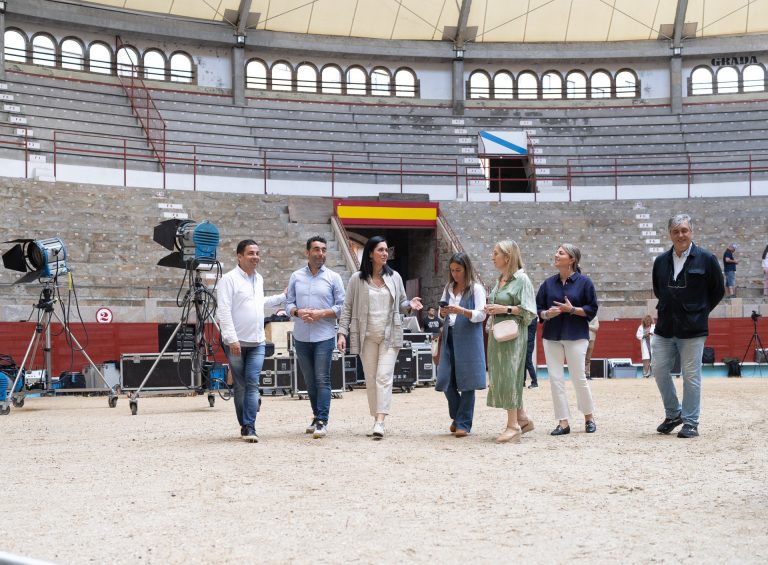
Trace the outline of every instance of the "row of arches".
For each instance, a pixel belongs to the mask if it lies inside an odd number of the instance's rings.
[[[530,70],[521,71],[516,75],[509,71],[501,70],[492,75],[484,70],[476,70],[471,73],[467,85],[467,98],[474,99],[561,99],[636,98],[640,96],[640,84],[636,73],[630,69],[621,69],[614,75],[605,70],[596,70],[590,76],[580,70],[573,70],[564,75],[557,71],[551,70],[540,75]]]
[[[45,33],[37,33],[28,38],[22,30],[10,28],[4,32],[4,54],[7,62],[19,62],[71,70],[86,71],[102,74],[117,74],[121,76],[140,76],[145,79],[189,83],[194,81],[194,65],[190,55],[181,51],[176,51],[168,55],[156,48],[147,49],[142,54],[135,46],[123,45],[116,49],[102,41],[94,41],[88,44],[76,37],[66,37],[58,42],[52,35]]]
[[[417,97],[419,90],[418,80],[414,71],[404,67],[392,71],[385,67],[378,66],[368,71],[362,66],[354,65],[344,70],[339,65],[329,64],[319,68],[311,62],[300,62],[295,68],[287,61],[277,61],[269,65],[262,59],[250,59],[246,65],[246,88],[281,91],[316,92],[336,94],[411,97]]]
[[[733,93],[763,92],[768,90],[768,85],[766,68],[760,64],[750,64],[740,69],[732,66],[720,67],[715,70],[708,66],[704,65],[694,68],[689,79],[688,89],[689,95],[724,94]]]

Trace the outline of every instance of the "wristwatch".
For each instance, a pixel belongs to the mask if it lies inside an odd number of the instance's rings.
[[[512,314],[512,306],[508,306],[507,309],[507,314],[510,315]]]
[[[569,313],[569,314],[574,315],[575,311],[576,311],[576,307],[572,307],[572,309]]]

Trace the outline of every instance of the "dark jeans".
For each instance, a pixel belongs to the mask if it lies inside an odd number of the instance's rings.
[[[255,347],[241,347],[241,356],[234,356],[225,344],[225,351],[232,373],[234,384],[234,402],[238,421],[241,426],[255,426],[255,421],[259,406],[259,379],[263,364],[265,353],[265,346],[262,344]]]
[[[459,391],[458,388],[455,370],[455,360],[453,342],[452,329],[448,326],[446,330],[448,332],[446,346],[448,349],[449,359],[451,366],[451,380],[449,385],[444,393],[448,401],[449,407],[449,414],[451,418],[455,423],[457,429],[461,429],[470,432],[472,427],[475,399],[475,390],[463,391]]]
[[[526,356],[526,363],[525,367],[527,375],[530,376],[531,384],[537,384],[537,374],[536,367],[533,361],[533,353],[535,345],[538,320],[535,318],[528,327],[528,336]],[[524,384],[526,377],[524,373]]]
[[[294,340],[295,349],[299,365],[305,380],[314,418],[328,423],[329,414],[332,394],[330,374],[332,355],[336,341],[334,337],[330,339],[318,342],[305,342]]]

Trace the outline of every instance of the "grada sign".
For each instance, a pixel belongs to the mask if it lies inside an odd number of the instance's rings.
[[[714,66],[742,65],[753,64],[758,64],[757,56],[743,55],[742,56],[720,57],[716,57],[711,59],[711,65]]]

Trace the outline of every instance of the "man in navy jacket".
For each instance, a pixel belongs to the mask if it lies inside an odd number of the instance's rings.
[[[704,345],[708,331],[708,316],[722,299],[725,291],[722,272],[717,258],[711,253],[693,243],[693,228],[690,216],[686,214],[678,214],[669,220],[668,228],[673,245],[671,249],[657,257],[654,262],[652,276],[654,293],[658,300],[658,317],[652,349],[652,370],[664,404],[666,418],[657,428],[658,433],[669,434],[678,426],[684,425],[677,437],[689,438],[698,436],[701,390],[701,362]],[[679,402],[671,374],[676,354],[680,355],[683,380],[683,403]]]

